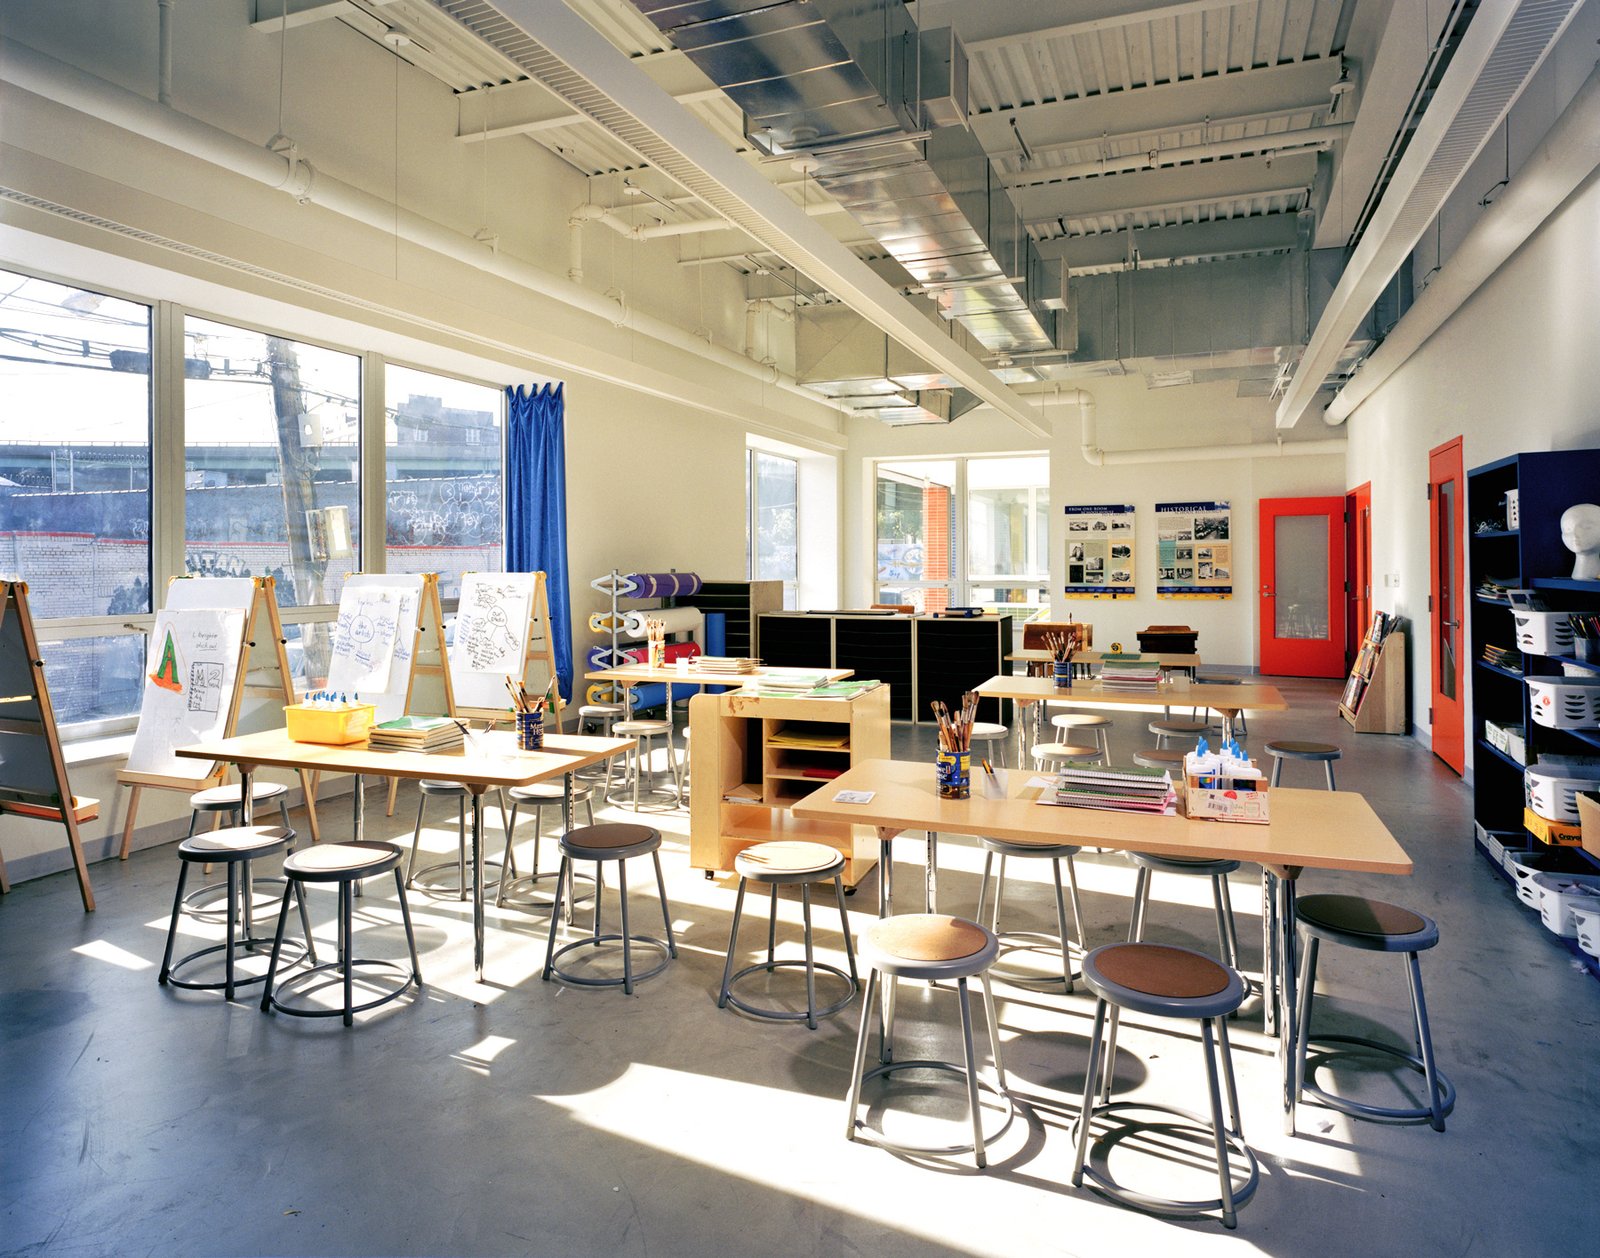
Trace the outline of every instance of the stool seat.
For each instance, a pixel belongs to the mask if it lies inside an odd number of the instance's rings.
[[[1059,728],[1101,728],[1113,725],[1112,719],[1104,716],[1084,713],[1070,712],[1051,716],[1051,724]]]
[[[592,717],[598,718],[625,712],[625,706],[619,703],[596,703],[580,705],[578,709],[579,718]]]
[[[1242,866],[1240,860],[1175,857],[1138,852],[1129,852],[1128,857],[1137,865],[1156,871],[1205,876],[1219,876],[1234,872]]]
[[[1151,721],[1147,728],[1152,733],[1171,737],[1193,735],[1203,735],[1215,727],[1210,722],[1175,718]]]
[[[402,853],[397,845],[375,841],[350,842],[317,844],[285,857],[284,873],[301,882],[346,882],[385,872],[399,865]]]
[[[660,831],[638,823],[611,822],[569,830],[561,839],[562,848],[575,859],[592,860],[621,860],[636,855],[644,855],[659,848],[661,841]]]
[[[211,862],[243,861],[273,853],[288,843],[294,836],[294,831],[281,827],[250,826],[219,829],[186,838],[179,844],[179,854],[182,859]]]
[[[1065,760],[1080,759],[1098,759],[1102,754],[1099,747],[1060,743],[1045,743],[1034,745],[1030,752],[1035,759]]]
[[[1400,906],[1355,895],[1319,894],[1298,898],[1296,907],[1299,922],[1309,931],[1333,942],[1373,951],[1417,951],[1429,949],[1438,942],[1438,927],[1431,919]]]
[[[604,823],[570,830],[561,836],[562,861],[557,875],[542,979],[549,982],[553,976],[568,984],[590,987],[620,986],[630,996],[637,981],[658,975],[678,956],[660,856],[661,832],[638,823]],[[630,925],[627,882],[627,860],[646,855],[651,857],[663,921],[664,939],[634,932]],[[556,940],[562,916],[564,889],[573,887],[574,862],[579,860],[595,862],[594,915],[590,934],[557,948]],[[608,944],[620,944],[624,970],[620,977],[586,975],[560,966],[559,962],[569,954],[586,947],[598,953]],[[602,931],[603,867],[610,862],[617,870],[621,931]],[[633,946],[644,946],[660,954],[658,964],[637,974],[633,965]]]
[[[672,726],[666,720],[639,719],[619,721],[613,724],[613,734],[618,737],[663,734],[667,733]]]
[[[1006,737],[1009,733],[1008,729],[1004,724],[989,722],[974,722],[970,727],[970,737],[975,740],[985,740],[1000,739]]]
[[[819,880],[844,864],[844,857],[838,850],[824,844],[802,841],[774,841],[759,844],[738,853],[735,858],[735,871],[742,878],[761,883],[777,883],[797,879],[808,881]]]
[[[998,954],[998,942],[994,934],[976,923],[947,915],[922,913],[898,915],[880,920],[870,928],[862,944],[862,952],[878,970],[907,976],[930,977],[957,977],[977,974],[987,969]]]
[[[1238,972],[1190,949],[1141,942],[1107,944],[1089,954],[1082,973],[1093,991],[1135,1011],[1160,1016],[1215,1017],[1233,1012],[1244,1000],[1245,986]]]
[[[1181,770],[1187,753],[1183,748],[1143,748],[1133,754],[1133,762],[1143,767]]]
[[[191,810],[212,811],[238,809],[242,800],[241,786],[224,784],[194,792],[190,797]],[[251,798],[253,803],[268,801],[287,795],[288,789],[285,784],[253,778],[251,784]]]
[[[526,802],[564,802],[566,796],[564,784],[558,780],[553,782],[542,782],[510,788],[507,793],[513,801]],[[572,787],[572,799],[574,803],[584,802],[591,798],[593,793],[593,784],[574,780]]]
[[[1342,758],[1342,749],[1335,745],[1312,742],[1292,741],[1274,741],[1265,744],[1265,751],[1270,755],[1309,761],[1323,761],[1336,760]]]
[[[978,836],[979,847],[984,851],[1009,856],[1017,856],[1044,859],[1064,859],[1078,855],[1082,850],[1081,845],[1030,842],[1023,840],[1001,839],[988,836]]]
[[[447,797],[464,796],[468,793],[465,785],[459,782],[432,780],[423,779],[419,781],[419,791],[425,795]]]

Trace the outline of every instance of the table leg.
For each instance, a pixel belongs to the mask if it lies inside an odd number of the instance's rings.
[[[482,982],[484,970],[484,903],[483,850],[484,845],[482,796],[486,788],[483,784],[467,783],[472,802],[471,848],[473,899],[474,964],[477,981]]]
[[[1239,709],[1219,708],[1217,710],[1221,718],[1222,730],[1222,737],[1224,744],[1234,741],[1234,722],[1238,715]]]
[[[238,770],[240,775],[241,791],[240,825],[249,826],[254,824],[254,817],[252,784],[254,765],[239,763]]]
[[[574,778],[573,773],[569,772],[563,775],[564,790],[563,801],[563,839],[573,827],[573,788]],[[575,897],[572,893],[574,889],[569,885],[563,913],[564,921],[570,926],[573,920],[573,904]],[[558,885],[557,894],[561,891]]]
[[[1278,878],[1277,911],[1279,930],[1279,1023],[1278,1056],[1282,1074],[1283,1128],[1286,1134],[1293,1134],[1294,1099],[1294,1055],[1297,1033],[1295,933],[1296,929],[1296,885],[1292,875]]]
[[[1262,868],[1262,945],[1263,963],[1262,984],[1263,1006],[1263,1032],[1272,1037],[1278,1033],[1277,971],[1279,938],[1277,920],[1277,878],[1270,869]]]
[[[934,914],[937,910],[937,832],[929,830],[926,836],[925,912]]]

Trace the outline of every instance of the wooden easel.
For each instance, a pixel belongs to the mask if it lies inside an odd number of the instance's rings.
[[[0,760],[0,813],[60,821],[64,825],[85,911],[94,911],[95,904],[78,824],[98,817],[98,801],[72,796],[37,639],[27,601],[27,584],[0,581],[0,690],[10,693],[0,693],[0,743],[7,753]],[[3,862],[0,858],[0,894],[11,890]],[[19,769],[26,780],[14,780],[4,774]],[[40,760],[47,761],[49,777],[43,776]]]
[[[277,608],[274,577],[251,578],[254,588],[246,615],[239,658],[236,665],[223,736],[256,731],[239,729],[244,697],[251,694],[276,701],[267,705],[267,717],[249,723],[263,729],[282,722],[281,706],[296,702],[284,633]],[[218,764],[204,779],[192,779],[125,770],[118,772],[117,783],[131,788],[119,855],[124,861],[128,857],[141,793],[146,787],[190,793],[223,784],[227,767]],[[313,784],[309,772],[302,770],[300,776],[313,842],[320,839]],[[178,577],[171,584],[193,578]]]
[[[522,680],[530,696],[545,694],[557,676],[553,640],[551,636],[546,574],[542,571],[529,574],[493,574],[506,576],[531,575],[534,579],[529,606],[529,620],[525,641]],[[479,704],[457,699],[451,713],[456,716],[506,719],[509,703]],[[558,730],[565,710],[558,689],[555,694],[554,724]],[[499,689],[500,683],[496,680],[493,687]]]

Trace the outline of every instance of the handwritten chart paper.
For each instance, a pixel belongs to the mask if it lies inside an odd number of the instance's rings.
[[[451,649],[452,660],[464,671],[471,673],[522,676],[528,629],[530,591],[526,578],[499,577],[494,574],[470,573],[464,575]]]
[[[362,694],[369,696],[388,691],[397,660],[398,630],[410,592],[398,588],[365,586],[352,588],[348,583],[341,592],[338,616],[334,632],[327,688],[347,695]],[[409,664],[410,647],[407,643],[405,663]]]
[[[223,735],[233,681],[240,660],[245,616],[243,611],[215,609],[167,609],[156,614],[143,681],[140,719],[127,764],[129,771],[198,780],[208,777],[212,767],[206,762],[176,757],[174,748]]]

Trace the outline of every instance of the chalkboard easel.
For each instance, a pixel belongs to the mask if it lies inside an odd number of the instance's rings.
[[[27,601],[26,583],[0,581],[0,813],[59,821],[65,828],[85,911],[94,911],[95,904],[78,823],[98,816],[97,802],[72,796],[37,639]],[[0,894],[11,889],[0,858]]]

